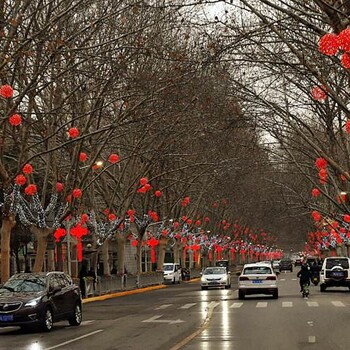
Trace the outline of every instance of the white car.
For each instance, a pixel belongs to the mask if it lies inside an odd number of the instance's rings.
[[[239,299],[244,299],[245,295],[257,294],[261,294],[272,295],[276,300],[278,297],[278,291],[277,276],[272,267],[270,263],[253,263],[251,264],[245,264],[241,273],[238,279],[238,287]]]
[[[325,292],[327,287],[348,287],[350,290],[350,257],[326,257],[323,263],[320,273],[320,291]]]
[[[207,267],[203,272],[201,278],[201,289],[204,290],[215,287],[213,288],[223,287],[227,289],[231,288],[231,277],[230,272],[227,271],[226,267]]]
[[[180,283],[181,281],[182,274],[180,265],[177,263],[165,263],[163,266],[163,275],[164,281],[165,283],[169,282],[174,284],[176,283]]]

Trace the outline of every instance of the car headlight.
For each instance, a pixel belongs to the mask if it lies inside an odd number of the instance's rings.
[[[202,276],[201,278],[201,282],[206,282],[207,281],[205,277]]]
[[[38,305],[41,299],[41,297],[37,297],[39,298],[36,298],[27,302],[25,305],[27,307],[34,307]]]
[[[224,276],[220,279],[224,282],[228,281],[227,280],[227,276]]]

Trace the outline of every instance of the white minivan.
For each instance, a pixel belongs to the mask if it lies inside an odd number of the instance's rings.
[[[177,282],[178,283],[180,283],[181,279],[181,269],[180,264],[176,263],[164,263],[163,268],[164,283],[165,282],[170,282],[174,284]]]

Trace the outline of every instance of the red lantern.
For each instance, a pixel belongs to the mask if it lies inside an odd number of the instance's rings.
[[[109,162],[113,164],[118,162],[119,160],[119,156],[116,154],[111,154],[109,157]]]
[[[33,167],[29,164],[25,164],[22,169],[23,173],[28,175],[33,173]]]
[[[159,198],[160,197],[162,196],[162,192],[160,190],[156,190],[155,192],[155,196]]]
[[[330,56],[336,55],[339,49],[340,41],[337,35],[333,33],[328,33],[324,35],[320,38],[319,45],[319,51],[324,54]]]
[[[87,154],[83,152],[81,152],[79,156],[80,163],[81,162],[85,162],[87,159]]]
[[[87,222],[89,218],[88,214],[84,213],[81,215],[80,223],[82,224],[82,225],[86,223]]]
[[[156,247],[159,243],[159,240],[158,240],[153,237],[149,240],[148,240],[147,244],[151,247],[151,259],[152,263],[155,263],[156,262],[155,245]]]
[[[115,221],[116,219],[116,215],[112,213],[108,215],[109,222],[110,221]]]
[[[179,222],[175,221],[173,224],[174,229],[177,229],[179,226]]]
[[[72,195],[68,195],[67,198],[66,198],[68,203],[71,203],[72,201]]]
[[[74,189],[72,192],[72,196],[75,198],[80,198],[82,195],[82,191],[78,188]]]
[[[58,182],[56,184],[56,191],[58,192],[62,192],[64,188],[64,185],[62,183]]]
[[[312,216],[315,222],[319,222],[321,219],[322,218],[320,213],[317,211],[313,211],[312,214]]]
[[[144,177],[140,179],[140,184],[143,186],[147,184],[148,183],[148,179],[145,177]]]
[[[196,226],[200,226],[201,225],[201,221],[200,220],[196,220],[195,223]]]
[[[162,235],[163,237],[167,237],[168,233],[168,230],[167,229],[163,229],[162,231]]]
[[[9,123],[14,126],[17,126],[21,124],[22,123],[22,119],[20,115],[18,114],[13,114],[9,119]]]
[[[133,247],[137,247],[138,243],[138,241],[137,240],[133,240],[132,239],[131,244]]]
[[[17,174],[15,181],[17,185],[21,186],[25,184],[26,183],[26,179],[24,175],[23,174],[19,174],[18,176]]]
[[[136,191],[139,193],[143,193],[143,194],[147,192],[145,186],[143,186]]]
[[[145,190],[147,192],[153,187],[148,183],[147,183],[143,186]]]
[[[345,129],[348,134],[350,134],[350,119],[348,119],[345,124]]]
[[[189,226],[190,225],[192,224],[192,220],[191,219],[187,219],[186,222]]]
[[[319,157],[321,158],[317,158],[315,162],[315,164],[318,169],[322,169],[327,167],[327,161],[323,158]]]
[[[62,228],[58,228],[54,233],[55,241],[58,242],[60,241],[60,238],[65,236],[66,234],[66,230]]]
[[[347,69],[349,69],[350,67],[350,57],[349,53],[344,53],[341,57],[341,62],[343,67]]]
[[[13,88],[9,85],[5,84],[0,87],[0,96],[4,98],[12,98],[13,96]]]
[[[319,176],[322,180],[323,179],[327,178],[327,170],[325,169],[320,169],[319,172]]]
[[[110,212],[111,211],[107,208],[103,210],[103,214],[107,216]]]
[[[128,211],[126,212],[129,217],[131,217],[135,215],[135,210],[131,209],[128,209],[130,210],[126,210]]]
[[[318,197],[320,194],[320,190],[318,188],[314,188],[313,190],[312,188],[312,196],[314,197]]]
[[[317,86],[316,86],[312,88],[311,94],[314,100],[321,102],[324,102],[327,97],[327,95],[325,89],[321,87]]]
[[[210,218],[209,217],[205,217],[204,220],[205,223],[209,223],[210,222]]]
[[[29,184],[25,189],[25,194],[29,195],[30,196],[34,196],[32,195],[36,194],[37,190],[37,186],[33,184]]]
[[[345,29],[339,33],[338,37],[338,41],[339,47],[343,50],[347,52],[350,51],[350,28],[347,28]]]
[[[350,215],[346,214],[344,216],[344,221],[348,223],[350,223]]]
[[[78,137],[79,135],[79,130],[77,128],[73,127],[69,129],[68,134],[69,132],[69,137],[73,139]]]

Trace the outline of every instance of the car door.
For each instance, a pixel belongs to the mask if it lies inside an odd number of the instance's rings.
[[[62,290],[62,281],[59,274],[53,274],[55,273],[49,275],[49,289],[51,304],[52,304],[55,318],[56,319],[62,318],[68,311],[68,307],[66,298],[65,297],[65,293],[63,288]]]

